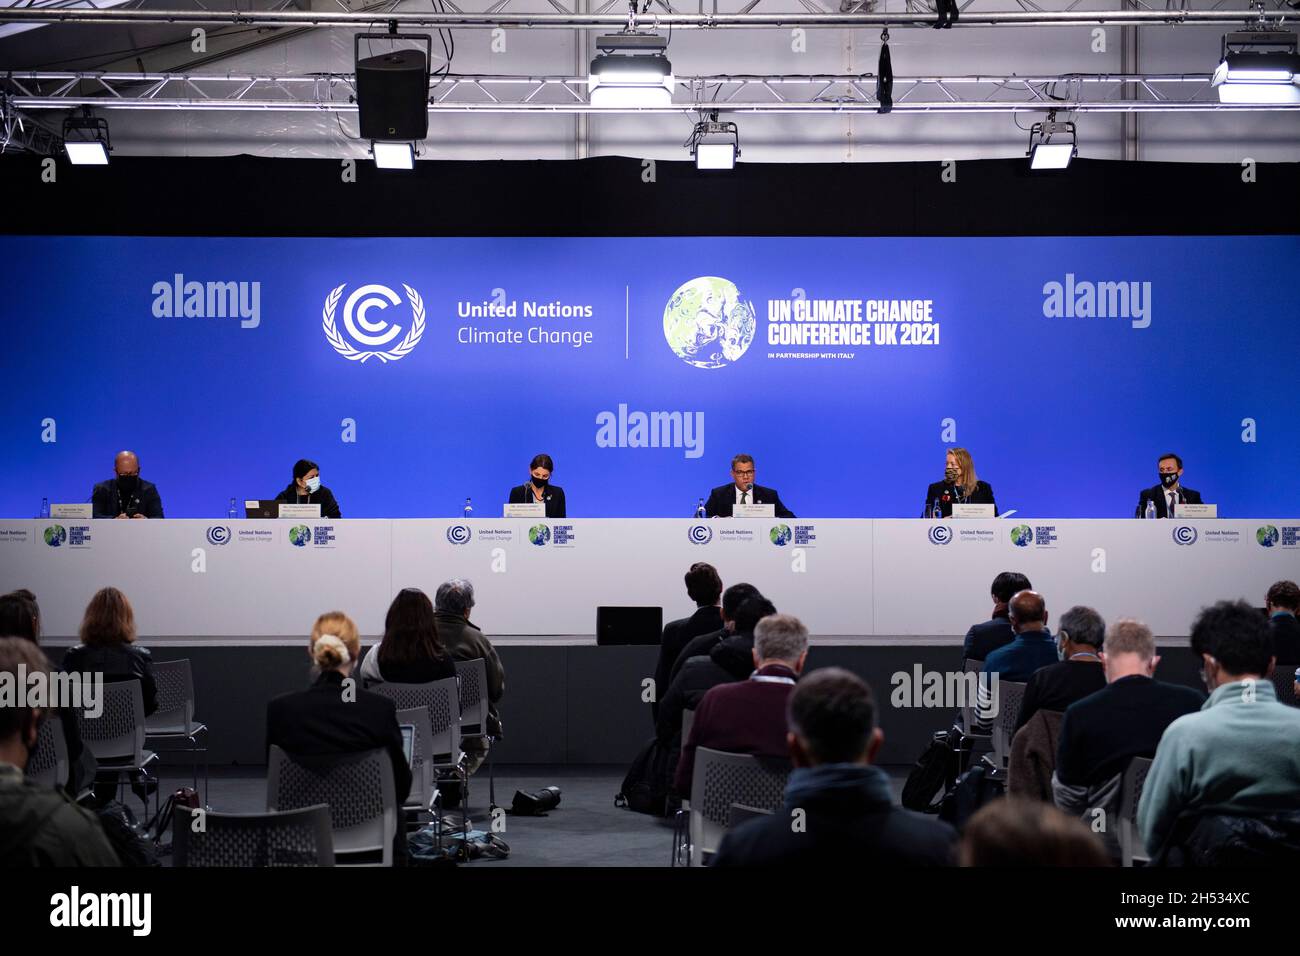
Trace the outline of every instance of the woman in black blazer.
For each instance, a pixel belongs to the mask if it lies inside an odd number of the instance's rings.
[[[946,452],[945,477],[943,481],[933,483],[928,486],[922,517],[932,519],[936,501],[941,509],[943,517],[951,517],[953,503],[994,505],[994,515],[998,514],[992,488],[988,483],[977,479],[973,460],[968,450],[954,446]]]
[[[558,486],[550,484],[549,480],[554,467],[552,458],[544,453],[535,456],[530,464],[531,481],[511,489],[508,501],[513,504],[534,503],[543,503],[545,507],[546,518],[567,518],[564,490]]]

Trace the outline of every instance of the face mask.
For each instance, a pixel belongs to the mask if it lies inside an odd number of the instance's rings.
[[[533,477],[531,480],[534,486],[540,489],[547,487],[549,479]]]
[[[321,484],[319,476],[305,480],[306,486],[309,493],[314,493],[319,490]]]
[[[138,492],[140,485],[140,480],[138,475],[124,475],[118,477],[117,481],[121,493],[130,495]]]
[[[1161,482],[1164,487],[1168,488],[1177,482],[1179,477],[1177,473],[1161,473],[1159,477]]]
[[[958,475],[958,469],[954,466],[949,466],[945,468],[945,481],[952,482],[956,480]]]

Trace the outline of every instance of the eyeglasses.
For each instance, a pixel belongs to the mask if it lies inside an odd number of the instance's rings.
[[[739,476],[753,476],[756,472],[752,469],[747,470],[735,470],[734,473]]]

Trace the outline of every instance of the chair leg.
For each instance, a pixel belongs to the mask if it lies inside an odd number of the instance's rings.
[[[494,813],[497,808],[495,800],[493,758],[492,754],[493,748],[493,741],[489,738],[489,747],[487,755],[487,761],[489,773],[490,813]]]

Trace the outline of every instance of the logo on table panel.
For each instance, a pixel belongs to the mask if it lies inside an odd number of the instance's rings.
[[[310,528],[305,525],[295,525],[289,531],[289,539],[292,545],[299,548],[304,547],[313,540]]]
[[[1028,546],[1033,543],[1034,537],[1032,528],[1030,526],[1021,524],[1012,528],[1010,532],[1010,537],[1011,541],[1015,546],[1023,548]]]
[[[688,537],[691,543],[698,545],[706,545],[713,539],[713,530],[709,525],[703,524],[694,524],[689,527],[688,532]]]
[[[1258,528],[1256,532],[1256,540],[1262,547],[1271,548],[1279,544],[1280,538],[1279,530],[1274,526],[1270,525],[1266,525]]]
[[[44,529],[44,540],[46,544],[52,547],[60,547],[67,541],[67,533],[65,528],[60,525],[52,525]]]
[[[780,524],[771,528],[769,534],[769,538],[772,544],[781,547],[788,545],[793,539],[793,533],[790,527],[784,524]]]
[[[230,542],[231,538],[231,528],[224,526],[210,526],[206,532],[206,538],[209,543],[215,546],[221,546]]]
[[[338,354],[349,360],[364,363],[371,358],[377,358],[383,363],[400,360],[410,353],[419,343],[425,331],[426,315],[423,300],[411,286],[403,284],[409,309],[409,322],[404,318],[405,325],[381,316],[374,319],[369,318],[370,311],[381,313],[393,308],[392,319],[398,318],[398,307],[403,305],[403,298],[387,286],[376,284],[362,285],[351,292],[342,305],[342,332],[336,321],[336,314],[347,283],[335,287],[326,298],[322,314],[322,326],[328,341]]]
[[[471,530],[468,526],[461,524],[457,524],[448,527],[446,531],[446,537],[448,542],[454,545],[462,545],[468,543],[471,539]]]
[[[948,545],[953,539],[952,530],[949,526],[939,525],[935,525],[928,530],[928,537],[931,543],[935,545]]]
[[[1195,544],[1198,537],[1198,533],[1196,529],[1190,526],[1178,526],[1173,529],[1172,536],[1175,543],[1181,546],[1189,546]]]
[[[528,534],[529,541],[534,545],[540,547],[546,545],[551,539],[551,530],[546,524],[538,524],[530,527]]]
[[[739,360],[745,353],[754,339],[756,328],[756,309],[750,301],[744,298],[735,284],[725,278],[706,276],[689,280],[674,292],[664,309],[663,325],[666,343],[681,360],[697,368],[712,369],[723,367]]]

